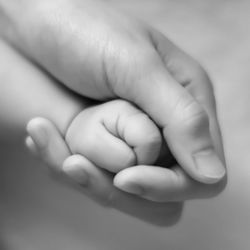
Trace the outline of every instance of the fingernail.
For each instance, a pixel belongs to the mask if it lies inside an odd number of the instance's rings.
[[[79,184],[83,186],[87,186],[88,184],[89,178],[88,174],[83,168],[76,164],[74,165],[63,165],[63,172],[73,180]]]
[[[117,187],[123,191],[136,195],[142,196],[145,192],[144,188],[139,185],[135,183],[129,182],[125,182],[127,183],[123,183],[118,186]]]
[[[223,164],[213,149],[209,149],[198,153],[194,155],[193,156],[195,164],[200,174],[204,177],[204,181],[208,184],[212,184],[217,182],[221,180],[225,175],[226,173],[225,168]]]
[[[27,131],[30,136],[34,142],[36,146],[37,146],[41,148],[46,147],[48,143],[48,136],[46,131],[40,126],[33,127],[31,126],[27,126]]]

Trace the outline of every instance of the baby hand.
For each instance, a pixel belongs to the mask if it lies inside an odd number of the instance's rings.
[[[128,102],[121,100],[116,100],[84,109],[71,123],[66,133],[66,141],[72,153],[82,155],[99,167],[103,168],[109,171],[116,173],[123,169],[136,165],[149,165],[154,163],[159,156],[162,143],[162,139],[161,134],[158,128],[150,118],[143,112]]]

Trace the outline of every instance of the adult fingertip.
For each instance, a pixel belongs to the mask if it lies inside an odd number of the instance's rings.
[[[32,138],[29,136],[28,135],[25,139],[25,144],[26,146],[33,155],[37,155],[38,153],[37,147],[34,142]]]
[[[225,177],[226,173],[225,167],[221,160],[219,158],[214,149],[206,149],[208,150],[201,151],[193,155],[194,162],[199,174],[200,174],[202,181],[203,182],[207,184],[214,184],[220,181]]]
[[[34,118],[36,119],[32,119],[28,124],[27,123],[26,130],[30,137],[33,141],[36,146],[40,148],[45,148],[48,144],[49,139],[48,136],[46,129],[44,127],[43,119],[41,118]]]
[[[82,162],[76,159],[72,158],[67,158],[63,164],[62,169],[63,173],[69,177],[71,179],[82,186],[87,186],[89,181],[89,176],[85,169],[83,168],[82,163]]]
[[[144,188],[134,180],[134,176],[130,174],[130,171],[123,170],[116,175],[113,181],[114,186],[115,186],[119,189],[125,192],[140,196],[142,196],[145,192]]]
[[[43,125],[41,124],[45,124],[47,120],[41,117],[37,117],[33,118],[27,123],[26,130],[28,132],[33,129],[37,127]]]

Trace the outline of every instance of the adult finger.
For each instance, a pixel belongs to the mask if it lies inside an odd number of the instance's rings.
[[[97,167],[87,159],[79,155],[71,156],[70,155],[62,136],[51,122],[43,118],[36,118],[29,123],[28,128],[28,132],[30,136],[28,140],[28,145],[35,148],[36,153],[53,169],[67,177],[68,184],[74,187],[99,203],[108,207],[113,208],[149,223],[160,226],[169,226],[175,224],[180,218],[182,211],[183,203],[179,202],[163,203],[157,203],[148,201],[144,199],[121,191],[114,187],[112,179],[114,177],[110,173]]]
[[[149,115],[163,130],[165,139],[178,162],[188,174],[198,181],[205,183],[215,183],[221,180],[225,174],[225,168],[218,157],[213,144],[209,129],[209,121],[206,111],[198,101],[182,86],[172,76],[167,70],[154,45],[151,37],[139,23],[124,16],[123,22],[116,12],[109,9],[104,5],[99,8],[87,1],[82,4],[78,1],[67,2],[61,1],[51,4],[47,2],[38,6],[35,12],[28,10],[24,20],[13,21],[17,31],[12,33],[18,34],[18,37],[12,37],[12,41],[16,39],[15,45],[19,47],[51,73],[65,84],[72,87],[74,85],[73,89],[90,97],[100,98],[117,96],[135,103]],[[91,23],[91,27],[81,28],[84,23]],[[93,18],[89,19],[90,13],[101,18]],[[121,29],[117,36],[117,27]],[[28,22],[31,18],[34,22]],[[102,88],[105,84],[106,88]]]
[[[27,140],[26,139],[26,144],[30,150],[40,156],[42,160],[58,172],[60,172],[64,161],[69,155],[70,157],[70,152],[57,128],[49,121],[46,119],[38,117],[40,118],[35,118],[30,121],[27,126],[27,131],[29,136]]]
[[[183,170],[183,169],[176,165],[170,169],[161,167],[153,166],[139,165],[141,166],[136,166],[123,170],[116,175],[114,179],[114,185],[120,189],[126,192],[137,195],[144,198],[152,201],[161,202],[181,201],[186,200],[204,198],[209,198],[218,195],[224,188],[226,184],[226,178],[219,182],[215,184],[211,185],[204,184],[196,181],[189,177]]]
[[[174,168],[169,169],[140,166],[139,168],[131,168],[121,172],[115,177],[115,181],[116,186],[127,192],[136,193],[142,191],[146,193],[142,196],[151,200],[160,201],[181,200],[210,197],[218,194],[222,191],[226,184],[227,178],[225,177],[218,182],[212,185],[205,185],[197,182],[188,177],[173,160],[171,164],[165,164],[166,159],[168,163],[171,155],[165,146],[164,153],[161,158],[160,166],[165,166],[176,165]],[[207,113],[209,118],[209,128],[214,146],[222,161],[224,162],[224,155],[221,136],[217,118],[214,94],[212,85],[206,73],[197,62],[178,48],[161,34],[154,31],[152,39],[154,40],[154,44],[167,69],[171,74],[202,106]],[[154,178],[155,182],[151,183]]]
[[[213,139],[214,146],[222,161],[225,162],[224,158],[224,154],[221,133],[219,128],[219,124],[217,114],[215,96],[214,87],[208,75],[198,62],[188,55],[169,40],[166,41],[166,37],[161,33],[152,29],[151,36],[154,43],[155,47],[163,61],[166,68],[170,73],[184,88],[188,90],[191,94],[202,106],[206,111],[208,115],[209,119],[210,133]]]
[[[63,167],[64,173],[77,184],[76,188],[101,204],[111,208],[113,208],[137,218],[159,226],[169,226],[175,224],[179,220],[183,206],[183,204],[179,202],[159,203],[149,201],[144,199],[121,191],[114,187],[112,183],[113,176],[104,170],[97,167],[86,158],[79,155],[73,155],[66,160]]]
[[[209,119],[206,111],[198,101],[182,86],[172,77],[163,65],[160,58],[154,57],[148,58],[144,58],[144,68],[146,71],[143,75],[135,76],[128,81],[131,83],[124,82],[117,92],[118,95],[127,99],[135,103],[151,116],[154,121],[162,128],[165,139],[171,151],[179,163],[188,174],[198,181],[205,183],[215,183],[221,180],[225,174],[225,167],[217,155],[209,129]],[[145,66],[145,60],[149,65]]]

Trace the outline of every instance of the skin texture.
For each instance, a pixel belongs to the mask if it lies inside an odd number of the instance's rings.
[[[25,4],[19,5],[14,2],[2,3],[3,17],[7,27],[3,31],[4,37],[24,54],[33,60],[61,82],[73,90],[88,97],[100,100],[106,100],[117,97],[128,100],[136,105],[149,115],[162,131],[166,143],[179,164],[171,169],[146,166],[139,168],[126,169],[117,175],[114,181],[117,186],[128,192],[135,193],[142,188],[143,192],[142,197],[156,201],[183,200],[193,198],[209,197],[218,194],[224,188],[226,180],[224,166],[218,158],[217,153],[223,158],[223,154],[218,126],[211,82],[199,64],[179,49],[160,33],[144,23],[122,14],[108,6],[99,2],[89,1],[58,1],[33,1],[31,5]],[[60,133],[55,133],[55,126],[47,121],[44,127],[51,132],[53,127],[54,136],[49,138],[61,143],[59,148],[66,148],[60,137]],[[49,147],[42,153],[44,160],[54,166],[58,166],[62,159],[55,161]],[[16,19],[16,13],[23,10],[24,5],[26,14],[20,21]],[[154,183],[151,177],[151,170],[157,177],[161,176],[161,182]],[[138,170],[144,178],[137,180]],[[32,126],[34,132],[39,126]]]
[[[84,109],[80,114],[76,116],[70,125],[66,133],[66,141],[73,155],[74,154],[79,154],[85,157],[96,165],[111,172],[117,173],[122,170],[135,165],[150,165],[155,163],[159,156],[161,148],[162,140],[160,132],[157,127],[149,117],[128,102],[121,100],[116,100]]]
[[[65,134],[68,127],[73,118],[86,107],[90,105],[86,98],[80,98],[76,95],[65,88],[39,69],[31,64],[28,60],[19,54],[9,46],[0,40],[1,62],[1,76],[0,87],[1,91],[0,106],[1,125],[3,136],[5,132],[12,134],[25,134],[25,129],[26,125],[31,118],[35,116],[43,116],[55,123],[61,134]]]
[[[116,209],[146,222],[160,226],[170,226],[176,223],[182,214],[183,202],[177,202],[155,203],[123,192],[114,187],[113,182],[113,176],[103,169],[98,168],[90,162],[77,155],[66,160],[71,154],[63,139],[62,134],[66,132],[69,125],[73,118],[85,108],[94,104],[86,99],[80,98],[67,90],[10,47],[0,40],[0,52],[2,56],[0,60],[2,66],[0,72],[0,96],[0,109],[1,131],[0,130],[1,141],[5,141],[9,144],[12,143],[16,144],[19,138],[24,138],[27,132],[25,130],[26,125],[31,118],[39,115],[51,120],[51,122],[43,118],[38,118],[29,123],[27,129],[32,138],[37,142],[35,146],[31,137],[26,138],[26,143],[29,148],[50,166],[53,171],[48,173],[52,173],[55,181],[59,181],[63,184],[71,187],[89,197],[104,206]],[[77,167],[77,179],[69,178],[63,172],[62,165],[67,169],[67,165],[73,162],[75,167],[80,161],[81,166],[83,162],[89,177],[87,183],[83,184],[83,176]],[[55,125],[51,125],[52,120]],[[8,74],[11,70],[12,74]]]

